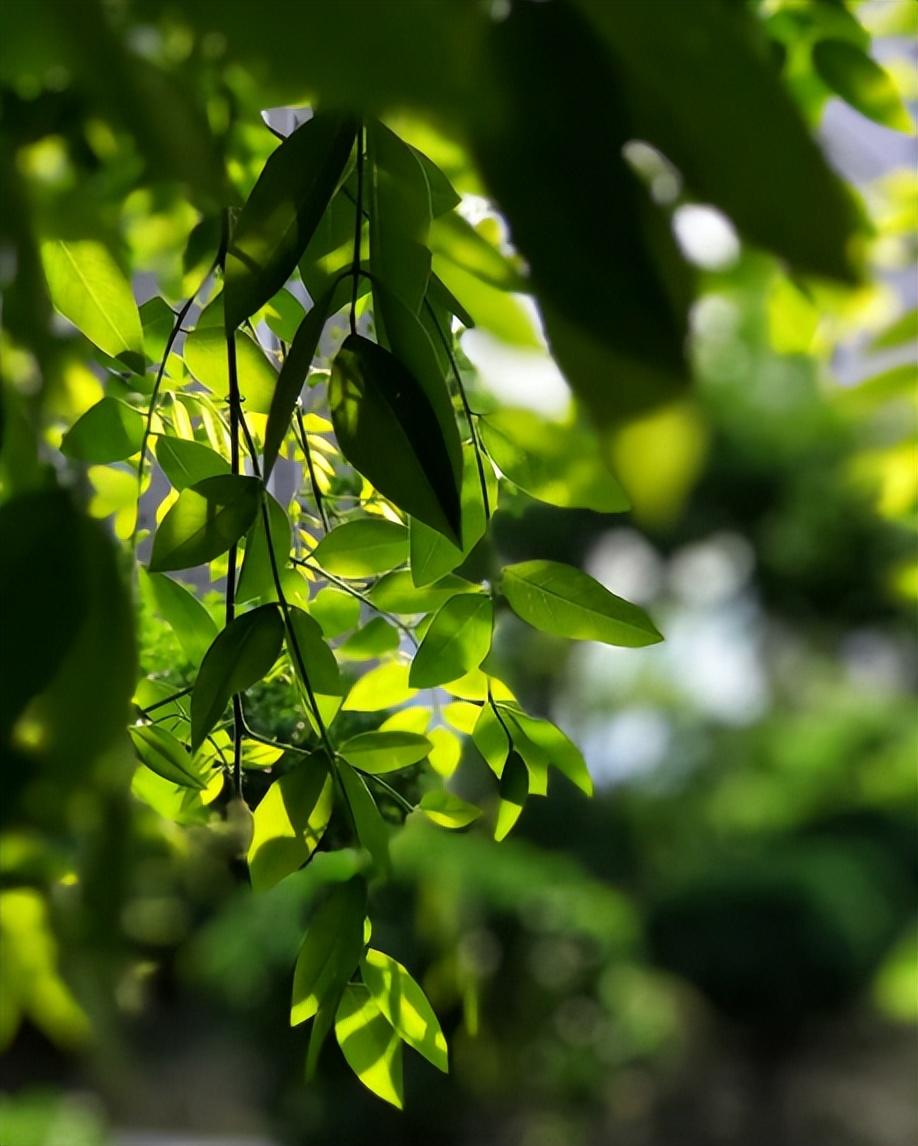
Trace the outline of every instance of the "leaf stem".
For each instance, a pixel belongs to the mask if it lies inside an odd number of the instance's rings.
[[[482,455],[482,448],[475,423],[459,368],[450,342],[442,328],[429,299],[425,296],[424,303],[436,331],[442,343],[454,375],[474,450],[486,523],[491,519],[491,509]]]
[[[363,215],[363,188],[365,132],[362,122],[358,127],[356,145],[356,169],[357,199],[355,215],[354,238],[352,272],[353,281],[350,314],[350,329],[352,334],[356,335],[357,331],[356,310],[358,295],[360,271]]]
[[[329,531],[329,520],[321,491],[318,485],[311,449],[309,444],[301,408],[298,403],[296,410],[297,426],[299,430],[300,443],[305,456],[309,478],[316,506],[325,532]]]

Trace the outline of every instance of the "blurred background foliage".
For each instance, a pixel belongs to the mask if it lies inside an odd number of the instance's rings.
[[[475,834],[455,838],[410,823],[394,849],[396,879],[375,905],[380,944],[423,974],[454,1051],[449,1079],[412,1063],[404,1115],[379,1108],[330,1053],[318,1086],[303,1083],[303,1033],[287,1029],[289,973],[318,878],[309,868],[254,899],[233,870],[233,825],[178,827],[110,780],[125,764],[114,749],[86,791],[50,776],[30,792],[36,829],[17,821],[5,830],[0,857],[0,1038],[5,1046],[0,1121],[4,1146],[102,1145],[121,1127],[298,1143],[430,1142],[560,1146],[735,1143],[899,1146],[913,1135],[916,995],[914,776],[916,421],[914,276],[918,195],[915,153],[890,144],[916,94],[913,4],[766,1],[750,6],[796,105],[853,184],[865,218],[861,276],[845,286],[799,272],[745,239],[749,229],[686,189],[676,158],[637,144],[630,161],[667,212],[696,278],[688,339],[695,386],[623,424],[595,407],[615,470],[634,505],[630,516],[559,512],[516,493],[494,520],[499,556],[569,560],[651,610],[667,641],[637,655],[606,647],[569,647],[502,617],[498,669],[529,709],[549,714],[583,746],[598,792],[590,802],[559,776],[549,801],[530,801],[514,838],[499,846]],[[4,262],[4,380],[18,396],[6,406],[5,480],[38,464],[17,424],[26,418],[37,356],[52,435],[99,399],[94,350],[64,327],[32,340],[29,324],[47,319],[31,236],[93,234],[108,243],[144,293],[187,294],[213,249],[206,211],[221,148],[234,196],[245,196],[275,142],[256,114],[314,93],[392,112],[391,123],[444,167],[482,236],[505,243],[505,225],[484,197],[493,139],[475,129],[476,162],[450,110],[470,84],[463,52],[476,61],[475,5],[385,4],[306,5],[303,30],[293,4],[192,3],[8,3],[2,16],[4,238],[16,251],[14,282]],[[463,336],[464,365],[478,398],[560,412],[570,401],[527,300],[474,279],[480,328]],[[100,467],[85,474],[90,512],[128,536],[135,490]],[[189,680],[173,633],[141,614],[139,664],[171,686]],[[294,740],[302,729],[289,691],[269,681],[252,700],[253,720],[265,731]],[[459,791],[475,797],[484,767],[468,743],[458,774]],[[441,265],[471,283],[446,235]],[[616,49],[635,67],[646,28]],[[815,233],[807,255],[818,264],[828,249]],[[789,231],[823,225],[803,210]],[[174,177],[195,168],[193,197]],[[864,71],[868,47],[885,68]]]

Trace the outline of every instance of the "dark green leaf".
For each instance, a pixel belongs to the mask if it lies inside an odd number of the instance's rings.
[[[462,503],[463,547],[458,547],[441,534],[413,518],[409,522],[410,568],[415,586],[422,587],[437,581],[462,563],[485,533],[488,517],[486,513],[482,488],[482,474],[487,492],[489,513],[493,515],[498,503],[498,480],[493,468],[485,457],[479,470],[477,452],[472,443],[463,446],[464,465],[461,498]]]
[[[423,166],[416,152],[381,123],[372,122],[367,129],[367,141],[371,180],[370,257],[374,280],[384,283],[414,314],[418,314],[427,289],[431,256],[426,244],[432,215],[429,188]]]
[[[191,741],[193,750],[197,749],[218,721],[232,696],[248,688],[267,674],[279,656],[284,632],[282,619],[276,606],[270,603],[235,618],[219,633],[202,661],[191,696]]]
[[[364,922],[366,911],[366,884],[358,878],[332,887],[327,897],[319,906],[311,919],[295,966],[290,1017],[291,1026],[295,1026],[315,1016],[322,1005],[336,1006],[349,979],[356,969],[364,947]]]
[[[742,5],[706,0],[667,6],[667,18],[661,21],[656,4],[610,4],[603,0],[576,0],[606,43],[626,83],[632,120],[631,137],[649,141],[679,168],[700,200],[719,206],[748,238],[771,249],[802,270],[849,280],[857,277],[859,216],[840,179],[831,171],[781,83],[753,12]]]
[[[111,397],[104,397],[82,415],[74,425],[65,433],[61,443],[61,451],[67,456],[89,463],[108,463],[128,458],[140,449],[144,431],[144,417],[139,411],[119,400]]]
[[[245,602],[257,597],[265,601],[277,599],[273,565],[268,550],[264,522],[264,515],[260,512],[247,536],[243,561],[237,586],[236,599],[240,602]],[[275,564],[279,573],[286,568],[292,544],[291,526],[285,510],[272,495],[266,494],[269,527]]]
[[[321,540],[311,556],[321,567],[338,576],[359,578],[391,570],[396,566],[404,564],[408,556],[408,535],[405,526],[380,518],[366,517],[339,525]]]
[[[815,68],[823,82],[834,92],[863,115],[886,127],[907,133],[914,131],[914,125],[900,94],[888,73],[861,48],[854,44],[840,39],[826,39],[818,42],[813,49],[812,57]]]
[[[288,652],[296,674],[307,693],[306,682],[307,678],[322,719],[326,725],[331,723],[340,708],[346,689],[333,653],[324,640],[319,626],[313,618],[300,609],[292,607],[288,610],[296,645],[296,650],[290,633],[286,634]],[[315,719],[307,704],[306,712],[311,722]],[[300,656],[296,655],[297,648]]]
[[[541,631],[571,639],[598,641],[616,646],[643,647],[663,639],[643,610],[606,590],[598,581],[574,567],[555,562],[538,560],[507,566],[503,571],[500,588],[514,612],[522,619]]]
[[[344,760],[339,760],[337,767],[359,843],[370,855],[376,869],[383,874],[387,874],[390,869],[388,830],[375,802],[362,778]]]
[[[347,460],[400,508],[457,541],[461,538],[459,482],[451,462],[451,451],[436,413],[419,381],[390,352],[358,335],[349,335],[334,361],[330,389],[331,413],[338,443]],[[453,424],[458,454],[458,432]]]
[[[356,136],[356,122],[349,116],[320,112],[293,132],[269,158],[237,222],[228,251],[226,265],[226,323],[233,329],[270,299],[286,282],[317,226],[341,178]]]
[[[414,657],[409,676],[409,683],[416,688],[432,687],[455,680],[477,667],[490,651],[492,635],[493,609],[490,597],[480,594],[460,594],[447,601],[434,616]]]
[[[270,404],[264,447],[264,473],[266,479],[270,475],[287,432],[298,400],[317,349],[324,325],[328,317],[334,293],[334,288],[318,298],[301,323],[283,363]]]
[[[155,534],[149,570],[153,572],[187,569],[210,561],[224,553],[243,536],[252,525],[259,510],[262,483],[254,478],[236,475],[219,475],[205,479],[182,491],[177,501],[165,515]]]
[[[149,587],[157,613],[171,628],[192,666],[197,666],[215,638],[218,630],[215,622],[201,602],[187,587],[162,574],[151,573],[139,568],[141,583]]]

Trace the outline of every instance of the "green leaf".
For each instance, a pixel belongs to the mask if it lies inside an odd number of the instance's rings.
[[[246,539],[244,556],[236,592],[236,600],[241,603],[257,597],[264,601],[277,599],[272,562],[268,551],[263,512],[259,514]],[[268,493],[266,499],[269,529],[274,558],[279,574],[286,569],[292,545],[292,532],[287,514],[278,501]]]
[[[217,634],[217,625],[199,599],[185,586],[162,574],[149,573],[141,567],[138,571],[141,583],[149,588],[157,613],[169,625],[193,667],[198,666]]]
[[[685,376],[684,351],[688,301],[677,289],[684,265],[667,220],[658,212],[622,155],[623,145],[633,137],[632,121],[614,70],[595,34],[572,4],[514,4],[507,19],[491,24],[487,58],[496,78],[492,101],[482,102],[472,146],[484,177],[508,219],[513,244],[527,260],[540,303],[558,312],[569,322],[629,361],[644,361],[676,384]],[[539,60],[553,59],[553,83],[547,86]],[[479,322],[483,319],[439,268],[439,272]],[[594,379],[594,384],[612,386],[612,379]],[[621,5],[607,5],[616,20]]]
[[[279,340],[285,343],[291,343],[294,338],[298,328],[304,318],[304,306],[286,289],[280,289],[264,307],[264,319],[269,328]]]
[[[343,707],[344,711],[374,712],[396,706],[412,698],[417,694],[417,690],[409,686],[408,680],[409,670],[407,665],[395,662],[378,666],[361,677],[354,685],[348,694]]]
[[[479,594],[460,594],[447,601],[434,616],[413,660],[409,676],[410,686],[420,688],[431,687],[455,680],[480,664],[490,651],[493,625],[493,609],[490,597]]]
[[[223,400],[229,392],[229,381],[226,336],[221,326],[201,327],[200,323],[187,337],[183,349],[184,362],[196,379],[210,389],[218,400]],[[245,403],[245,413],[269,413],[279,376],[259,345],[248,335],[237,331],[234,335],[239,392]]]
[[[511,750],[502,771],[499,784],[500,798],[494,834],[495,840],[502,841],[509,833],[518,820],[526,801],[529,790],[529,773],[524,761],[518,752]]]
[[[369,598],[374,605],[384,611],[402,615],[416,615],[434,610],[455,594],[473,588],[472,583],[455,576],[447,576],[435,583],[420,587],[415,586],[410,571],[396,571],[381,578],[369,592]]]
[[[414,314],[418,313],[426,293],[430,269],[431,256],[426,244],[432,216],[430,192],[424,168],[417,153],[384,125],[374,121],[367,128],[368,157],[370,164],[370,255],[372,271],[377,280],[385,284]]]
[[[643,610],[608,591],[592,577],[568,565],[547,561],[531,561],[508,566],[503,571],[500,588],[514,612],[522,619],[543,632],[571,639],[598,641],[615,646],[640,647],[656,643],[663,639]]]
[[[403,1108],[403,1052],[401,1040],[363,986],[347,985],[336,1014],[335,1033],[345,1059],[362,1084],[373,1093],[398,1109]]]
[[[344,760],[339,760],[337,764],[338,771],[360,845],[369,853],[376,869],[382,874],[389,874],[390,867],[388,829],[363,779]]]
[[[349,462],[397,506],[458,542],[461,536],[459,482],[450,460],[451,450],[433,406],[420,382],[389,351],[357,334],[347,337],[334,360],[329,392],[332,418],[339,447]],[[458,453],[458,432],[453,424]]]
[[[48,241],[42,244],[41,255],[53,306],[96,346],[111,357],[120,359],[133,370],[143,374],[145,363],[141,321],[129,282],[104,246],[92,240],[74,241]]]
[[[200,442],[162,435],[157,439],[155,450],[157,461],[174,488],[180,491],[206,478],[230,473],[229,463],[218,453]]]
[[[270,156],[237,221],[226,256],[226,326],[233,329],[275,295],[290,276],[307,245],[339,183],[356,137],[356,122],[349,116],[320,112],[294,131]]]
[[[582,754],[572,741],[550,721],[529,715],[516,708],[499,702],[498,707],[513,732],[515,744],[520,732],[533,745],[542,751],[550,764],[555,767],[588,796],[593,794],[593,783]],[[526,754],[521,747],[524,759]]]
[[[908,133],[914,131],[914,125],[900,94],[888,73],[861,48],[850,42],[838,39],[823,39],[815,45],[812,52],[812,58],[817,74],[830,89],[864,116],[888,128]]]
[[[393,730],[389,731],[373,731],[360,733],[346,740],[339,748],[340,754],[354,767],[361,771],[372,774],[383,774],[401,769],[415,764],[426,758],[432,747],[430,740],[425,736],[406,731]]]
[[[162,297],[156,295],[138,308],[142,326],[144,351],[148,359],[158,365],[164,356],[176,319],[175,313]]]
[[[276,605],[265,605],[237,617],[219,633],[202,661],[191,696],[191,746],[195,751],[219,720],[232,696],[248,688],[268,673],[280,653],[284,630],[283,622]]]
[[[470,442],[463,447],[464,466],[461,496],[463,531],[463,547],[458,547],[441,534],[413,518],[409,521],[410,571],[415,585],[421,587],[437,581],[462,563],[486,532],[488,516],[485,511],[484,498],[482,491],[482,472],[488,498],[488,511],[492,516],[498,505],[498,479],[487,459],[482,459],[482,471],[479,471],[475,447]]]
[[[321,627],[323,635],[327,638],[333,638],[338,636],[357,625],[360,618],[360,600],[348,593],[332,587],[323,587],[309,603],[309,612]]]
[[[161,777],[181,787],[201,791],[207,787],[208,780],[196,766],[189,753],[175,736],[163,728],[151,724],[128,728],[139,760],[147,767]]]
[[[472,730],[472,738],[476,748],[495,775],[499,778],[506,763],[508,753],[513,746],[511,737],[508,730],[495,713],[491,704],[487,703],[481,707]]]
[[[138,452],[142,443],[144,431],[144,418],[140,412],[126,403],[112,397],[104,397],[86,411],[64,435],[60,447],[64,455],[89,463],[108,463],[128,458]]]
[[[219,475],[204,479],[181,492],[177,501],[168,511],[155,533],[149,571],[156,572],[186,569],[209,562],[229,550],[251,527],[259,510],[262,485],[257,478],[235,475]]]
[[[417,1051],[441,1071],[448,1072],[448,1058],[447,1045],[438,1020],[423,990],[402,964],[380,951],[370,947],[361,964],[362,977],[374,1002],[404,1042]]]
[[[316,353],[324,326],[329,316],[335,291],[334,287],[318,298],[299,326],[285,358],[270,402],[263,454],[265,480],[270,475],[287,432],[309,370]]]
[[[607,513],[620,512],[630,508],[627,497],[619,484],[604,465],[594,436],[573,425],[547,422],[532,411],[518,408],[503,408],[479,420],[479,431],[490,456],[505,476],[534,498],[564,508],[583,508]]]
[[[364,880],[357,878],[334,886],[312,916],[297,959],[294,973],[290,1019],[291,1026],[295,1026],[315,1016],[324,1004],[336,1006],[349,979],[357,967],[364,947],[364,924],[367,896]]]
[[[431,247],[434,253],[442,257],[469,274],[501,291],[526,291],[527,283],[514,264],[466,220],[459,214],[452,212],[437,219],[431,229]]]
[[[302,657],[302,664],[296,654],[290,633],[286,634],[288,653],[297,676],[308,695],[304,673],[308,675],[308,680],[323,722],[327,725],[333,721],[341,705],[346,689],[334,654],[324,640],[318,624],[311,616],[300,609],[291,606],[288,612],[297,647]],[[311,722],[315,719],[308,704],[306,710]]]
[[[436,217],[451,211],[461,202],[461,197],[455,189],[447,176],[428,156],[418,149],[412,146],[411,150],[423,169],[430,195],[430,202],[432,214]]]
[[[312,559],[329,572],[339,576],[360,578],[387,571],[406,562],[408,555],[408,535],[405,526],[380,518],[367,517],[340,524],[322,539],[311,555]]]
[[[482,814],[478,807],[443,789],[436,789],[424,794],[418,806],[419,810],[432,822],[441,827],[455,830],[464,828],[473,822]]]
[[[297,869],[312,855],[321,840],[332,814],[334,799],[333,780],[322,757],[316,754],[275,781],[255,809],[253,835],[247,856],[252,885],[256,891],[266,890]]]
[[[903,314],[873,339],[872,349],[885,349],[898,346],[908,342],[918,342],[918,307]]]
[[[722,209],[749,239],[774,251],[799,269],[848,280],[856,277],[860,221],[847,190],[826,162],[776,71],[754,13],[741,5],[724,5],[714,0],[697,0],[689,5],[667,5],[667,19],[661,20],[654,4],[610,4],[605,0],[576,0],[604,42],[628,90],[632,137],[653,143],[678,168],[697,197]]]
[[[398,630],[382,617],[375,617],[336,648],[338,657],[349,660],[365,660],[382,656],[398,649],[400,643]]]

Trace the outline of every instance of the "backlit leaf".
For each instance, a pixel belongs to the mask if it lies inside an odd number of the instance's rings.
[[[364,577],[390,570],[406,562],[408,554],[408,536],[405,526],[384,519],[368,517],[340,524],[321,540],[311,556],[323,568],[336,575],[346,577]]]
[[[628,647],[640,647],[659,642],[662,637],[643,610],[606,590],[598,581],[574,567],[551,561],[530,561],[505,567],[500,580],[501,590],[514,612],[533,627],[550,634],[580,640],[591,640]]]
[[[333,886],[310,920],[295,966],[290,1017],[291,1026],[295,1026],[315,1016],[323,1004],[336,1006],[345,987],[360,960],[364,945],[364,922],[366,910],[366,887],[364,881],[358,878]]]
[[[315,754],[273,782],[254,812],[254,831],[247,858],[253,888],[257,891],[266,890],[302,865],[313,853],[324,833],[331,816],[334,802],[333,782],[323,759]]]
[[[861,48],[850,42],[838,39],[824,39],[815,44],[812,54],[813,63],[819,76],[830,89],[866,117],[886,127],[905,132],[914,131],[914,125],[900,94],[888,73]]]
[[[196,767],[191,756],[178,739],[165,729],[154,725],[142,725],[129,728],[136,753],[140,761],[158,775],[181,787],[200,791],[206,789],[209,777],[202,774],[202,769]]]
[[[413,583],[411,571],[396,571],[383,576],[369,592],[369,598],[377,607],[385,611],[402,615],[416,615],[434,610],[455,594],[473,588],[471,583],[455,576],[447,576],[433,584],[418,587]]]
[[[336,651],[339,658],[350,660],[365,660],[382,656],[398,649],[400,642],[398,630],[382,617],[375,617],[339,645]]]
[[[202,661],[191,696],[191,746],[196,749],[219,720],[231,697],[246,689],[266,675],[278,657],[283,639],[283,623],[276,605],[265,605],[237,617],[219,633]]]
[[[443,828],[456,830],[466,827],[473,822],[482,814],[478,807],[443,789],[437,789],[424,794],[418,806],[419,810],[432,822]]]
[[[360,600],[348,593],[332,587],[325,587],[318,592],[309,604],[309,612],[321,627],[323,634],[326,638],[336,637],[356,626],[360,618]]]
[[[344,711],[374,712],[399,705],[417,695],[417,690],[409,686],[408,680],[409,670],[408,665],[401,663],[389,663],[380,665],[360,677],[348,694],[343,707]]]
[[[246,539],[244,556],[237,586],[236,601],[244,602],[257,597],[264,601],[276,599],[277,595],[274,577],[274,569],[268,549],[264,521],[264,513],[260,512]],[[292,543],[291,526],[285,510],[272,495],[266,494],[268,522],[275,562],[279,574],[286,571]]]
[[[361,964],[362,977],[374,1002],[404,1042],[416,1050],[441,1071],[448,1072],[447,1045],[438,1020],[424,992],[403,965],[382,952],[370,947]]]
[[[425,736],[406,731],[392,730],[359,733],[345,741],[339,748],[341,755],[354,767],[361,771],[373,774],[383,774],[413,765],[426,758],[431,748],[431,741]]]
[[[399,1109],[403,1107],[403,1052],[401,1040],[363,986],[347,985],[336,1014],[335,1035],[346,1061],[364,1086],[379,1097]]]
[[[185,363],[195,378],[209,388],[218,401],[224,400],[229,392],[229,381],[226,336],[221,326],[201,327],[200,322],[198,327],[187,336],[183,352]],[[258,344],[246,334],[237,331],[234,336],[236,352],[236,366],[240,395],[244,400],[246,413],[268,414],[278,380],[278,375]]]
[[[236,475],[219,475],[205,479],[183,490],[160,524],[155,534],[149,570],[153,572],[187,569],[210,561],[224,553],[248,531],[258,513],[261,495],[261,483],[255,478]]]
[[[502,408],[479,421],[479,431],[488,452],[502,472],[516,485],[535,498],[560,507],[591,509],[600,512],[620,512],[629,508],[627,496],[602,461],[596,441],[590,434],[572,425],[545,421],[532,411],[518,408]]]
[[[178,438],[162,434],[157,440],[155,450],[157,461],[174,488],[180,491],[208,477],[230,473],[230,465],[220,454],[200,442]]]
[[[460,594],[447,601],[435,615],[419,647],[412,663],[409,680],[412,687],[430,687],[452,681],[479,665],[489,652],[492,638],[493,610],[490,597],[479,594]]]
[[[144,368],[143,333],[139,314],[129,282],[104,246],[92,240],[75,241],[47,241],[42,246],[41,253],[51,298],[56,309],[70,321],[93,343],[112,358],[119,358],[132,368],[142,373]]]
[[[525,762],[517,751],[511,750],[502,771],[499,783],[500,797],[494,837],[498,842],[504,839],[519,819],[529,791],[529,775]]]

